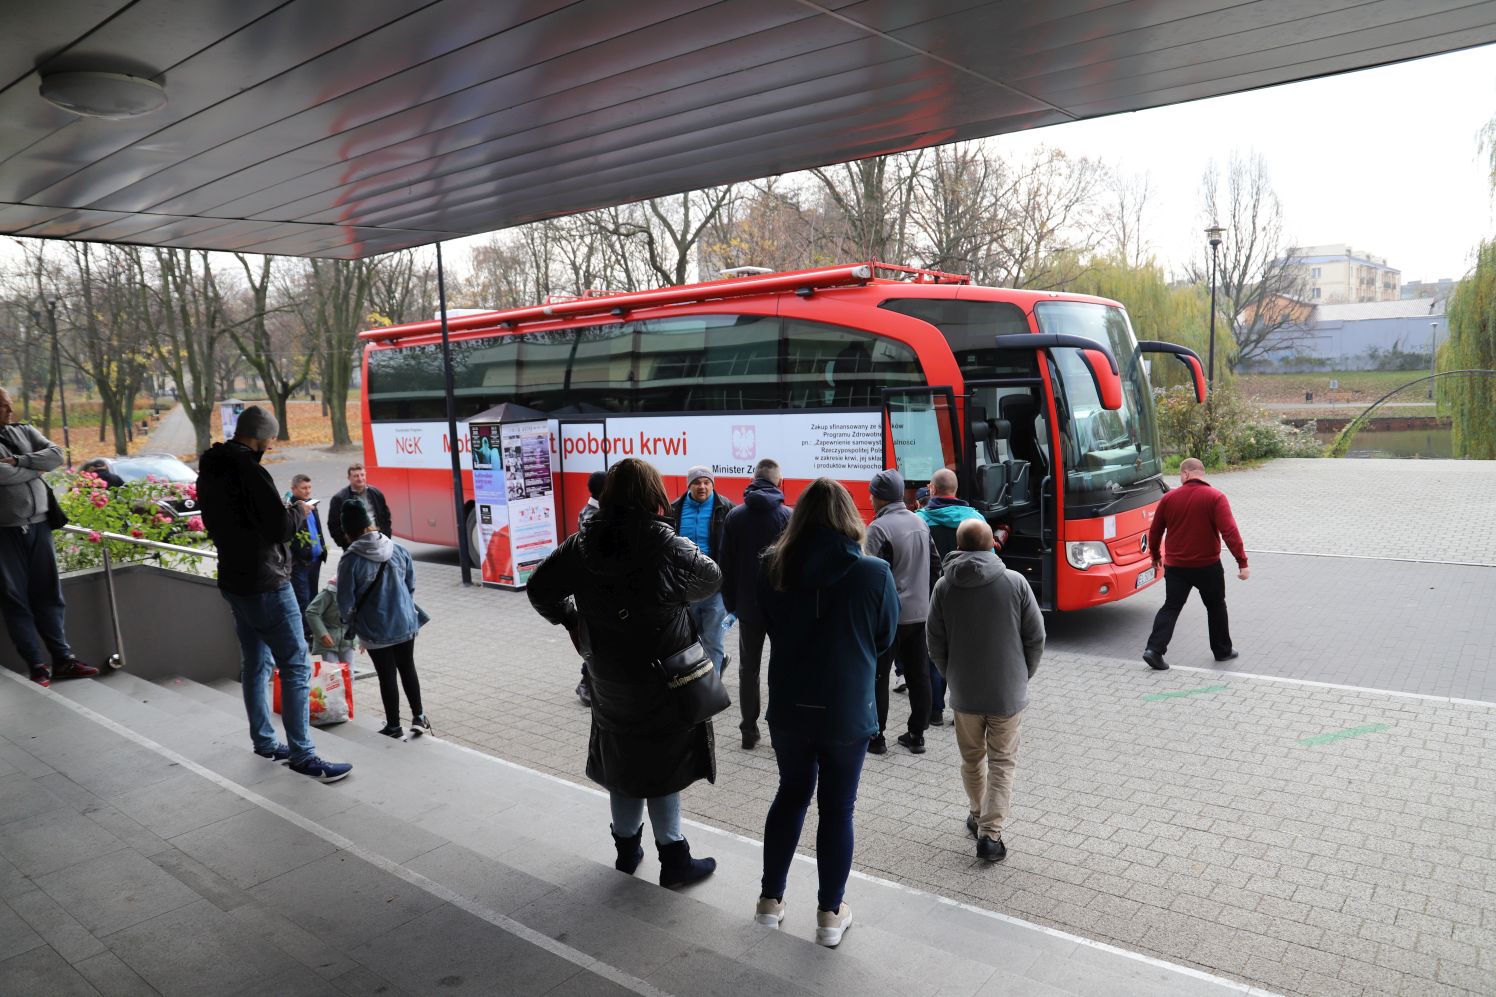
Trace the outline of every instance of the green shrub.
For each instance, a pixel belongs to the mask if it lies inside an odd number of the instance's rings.
[[[1177,462],[1168,461],[1172,457],[1197,456],[1209,468],[1282,457],[1319,457],[1324,449],[1315,438],[1313,424],[1301,430],[1278,422],[1270,414],[1243,401],[1230,386],[1220,385],[1204,405],[1196,403],[1192,389],[1180,387],[1157,392],[1156,409],[1161,448],[1166,456],[1166,466],[1177,470]]]

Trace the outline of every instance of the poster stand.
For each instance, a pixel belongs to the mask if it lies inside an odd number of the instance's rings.
[[[474,495],[480,543],[481,573],[483,585],[511,590],[523,589],[534,570],[557,546],[556,498],[552,473],[550,430],[546,413],[507,402],[468,419]]]

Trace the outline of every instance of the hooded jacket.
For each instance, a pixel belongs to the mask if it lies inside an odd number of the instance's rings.
[[[956,548],[956,530],[961,522],[968,519],[983,519],[982,514],[963,500],[948,496],[933,496],[927,505],[916,513],[928,526],[938,555],[942,558]]]
[[[723,574],[722,595],[725,608],[746,623],[762,627],[765,621],[757,600],[756,585],[760,558],[763,552],[779,538],[789,521],[791,510],[785,506],[783,493],[779,487],[764,478],[757,478],[745,489],[743,503],[727,513],[722,535],[719,562]]]
[[[61,466],[64,458],[62,450],[28,423],[0,426],[0,456],[16,456],[17,464],[0,463],[0,527],[18,527],[46,521],[48,507],[47,492],[49,487],[42,474]]]
[[[762,562],[756,584],[758,602],[764,616],[771,645],[769,665],[767,723],[841,744],[872,737],[879,729],[874,691],[877,657],[892,646],[899,621],[899,596],[889,566],[880,559],[862,554],[854,540],[824,527],[804,537],[789,567],[792,581],[785,591],[776,590],[770,581],[766,562]]]
[[[311,648],[314,653],[334,653],[341,654],[353,648],[353,641],[346,639],[346,625],[344,624],[335,589],[324,586],[311,600],[304,614],[304,619],[311,636]],[[332,637],[335,645],[330,648],[323,646],[321,639],[324,635]]]
[[[586,770],[588,777],[610,790],[639,799],[676,793],[702,777],[714,782],[716,771],[711,721],[690,726],[677,719],[662,679],[653,662],[688,647],[696,637],[686,605],[711,596],[721,586],[718,566],[692,543],[676,534],[667,520],[630,509],[618,510],[603,508],[552,553],[531,574],[526,592],[537,613],[553,624],[567,626],[585,660],[592,691],[591,729]]]
[[[923,520],[899,502],[892,502],[879,509],[867,530],[864,546],[867,553],[889,563],[897,586],[901,609],[900,624],[922,623],[927,618],[932,581],[940,574],[940,563],[927,526]]]
[[[408,551],[383,534],[376,532],[362,534],[349,545],[338,565],[337,599],[340,617],[346,624],[350,623],[365,648],[375,649],[402,643],[415,637],[422,626],[413,596],[415,588],[413,563]],[[372,588],[381,564],[388,564],[376,586]],[[355,615],[354,608],[360,598],[364,600]]]
[[[237,595],[253,595],[272,591],[289,581],[292,566],[288,543],[305,522],[300,512],[284,503],[269,473],[260,464],[260,456],[239,442],[232,440],[212,445],[200,458],[197,484],[199,505],[206,529],[218,552],[218,585],[221,590]]]
[[[1029,584],[1020,573],[1008,569],[993,551],[957,551],[945,555],[942,576],[934,589],[926,631],[930,657],[947,682],[950,705],[957,712],[1008,717],[1020,712],[1027,704],[1027,683],[1039,666],[1046,638],[1044,622]]]

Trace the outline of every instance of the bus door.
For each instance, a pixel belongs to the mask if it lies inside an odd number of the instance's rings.
[[[896,467],[909,489],[926,485],[936,470],[946,466],[961,475],[960,440],[953,389],[948,387],[884,388],[881,393],[886,423],[886,445],[891,447],[891,453],[885,455],[884,465]]]
[[[587,486],[589,475],[596,471],[606,471],[608,466],[607,423],[601,419],[581,419],[563,418],[558,420],[557,442],[558,452],[558,491],[557,514],[559,518],[558,538],[564,539],[577,531],[579,515],[590,496]]]
[[[985,515],[994,528],[1007,527],[1011,534],[1000,555],[1008,567],[1026,576],[1043,608],[1052,607],[1055,526],[1054,475],[1047,400],[1043,380],[1035,374],[967,380],[965,464],[969,473],[961,480],[961,496]]]

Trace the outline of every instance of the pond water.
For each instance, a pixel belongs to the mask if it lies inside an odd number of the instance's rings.
[[[1359,431],[1352,443],[1352,447],[1348,454],[1349,458],[1449,458],[1453,457],[1452,430],[1446,426],[1422,429],[1381,431],[1369,429]],[[1327,444],[1333,442],[1336,433],[1316,433],[1316,438]]]

